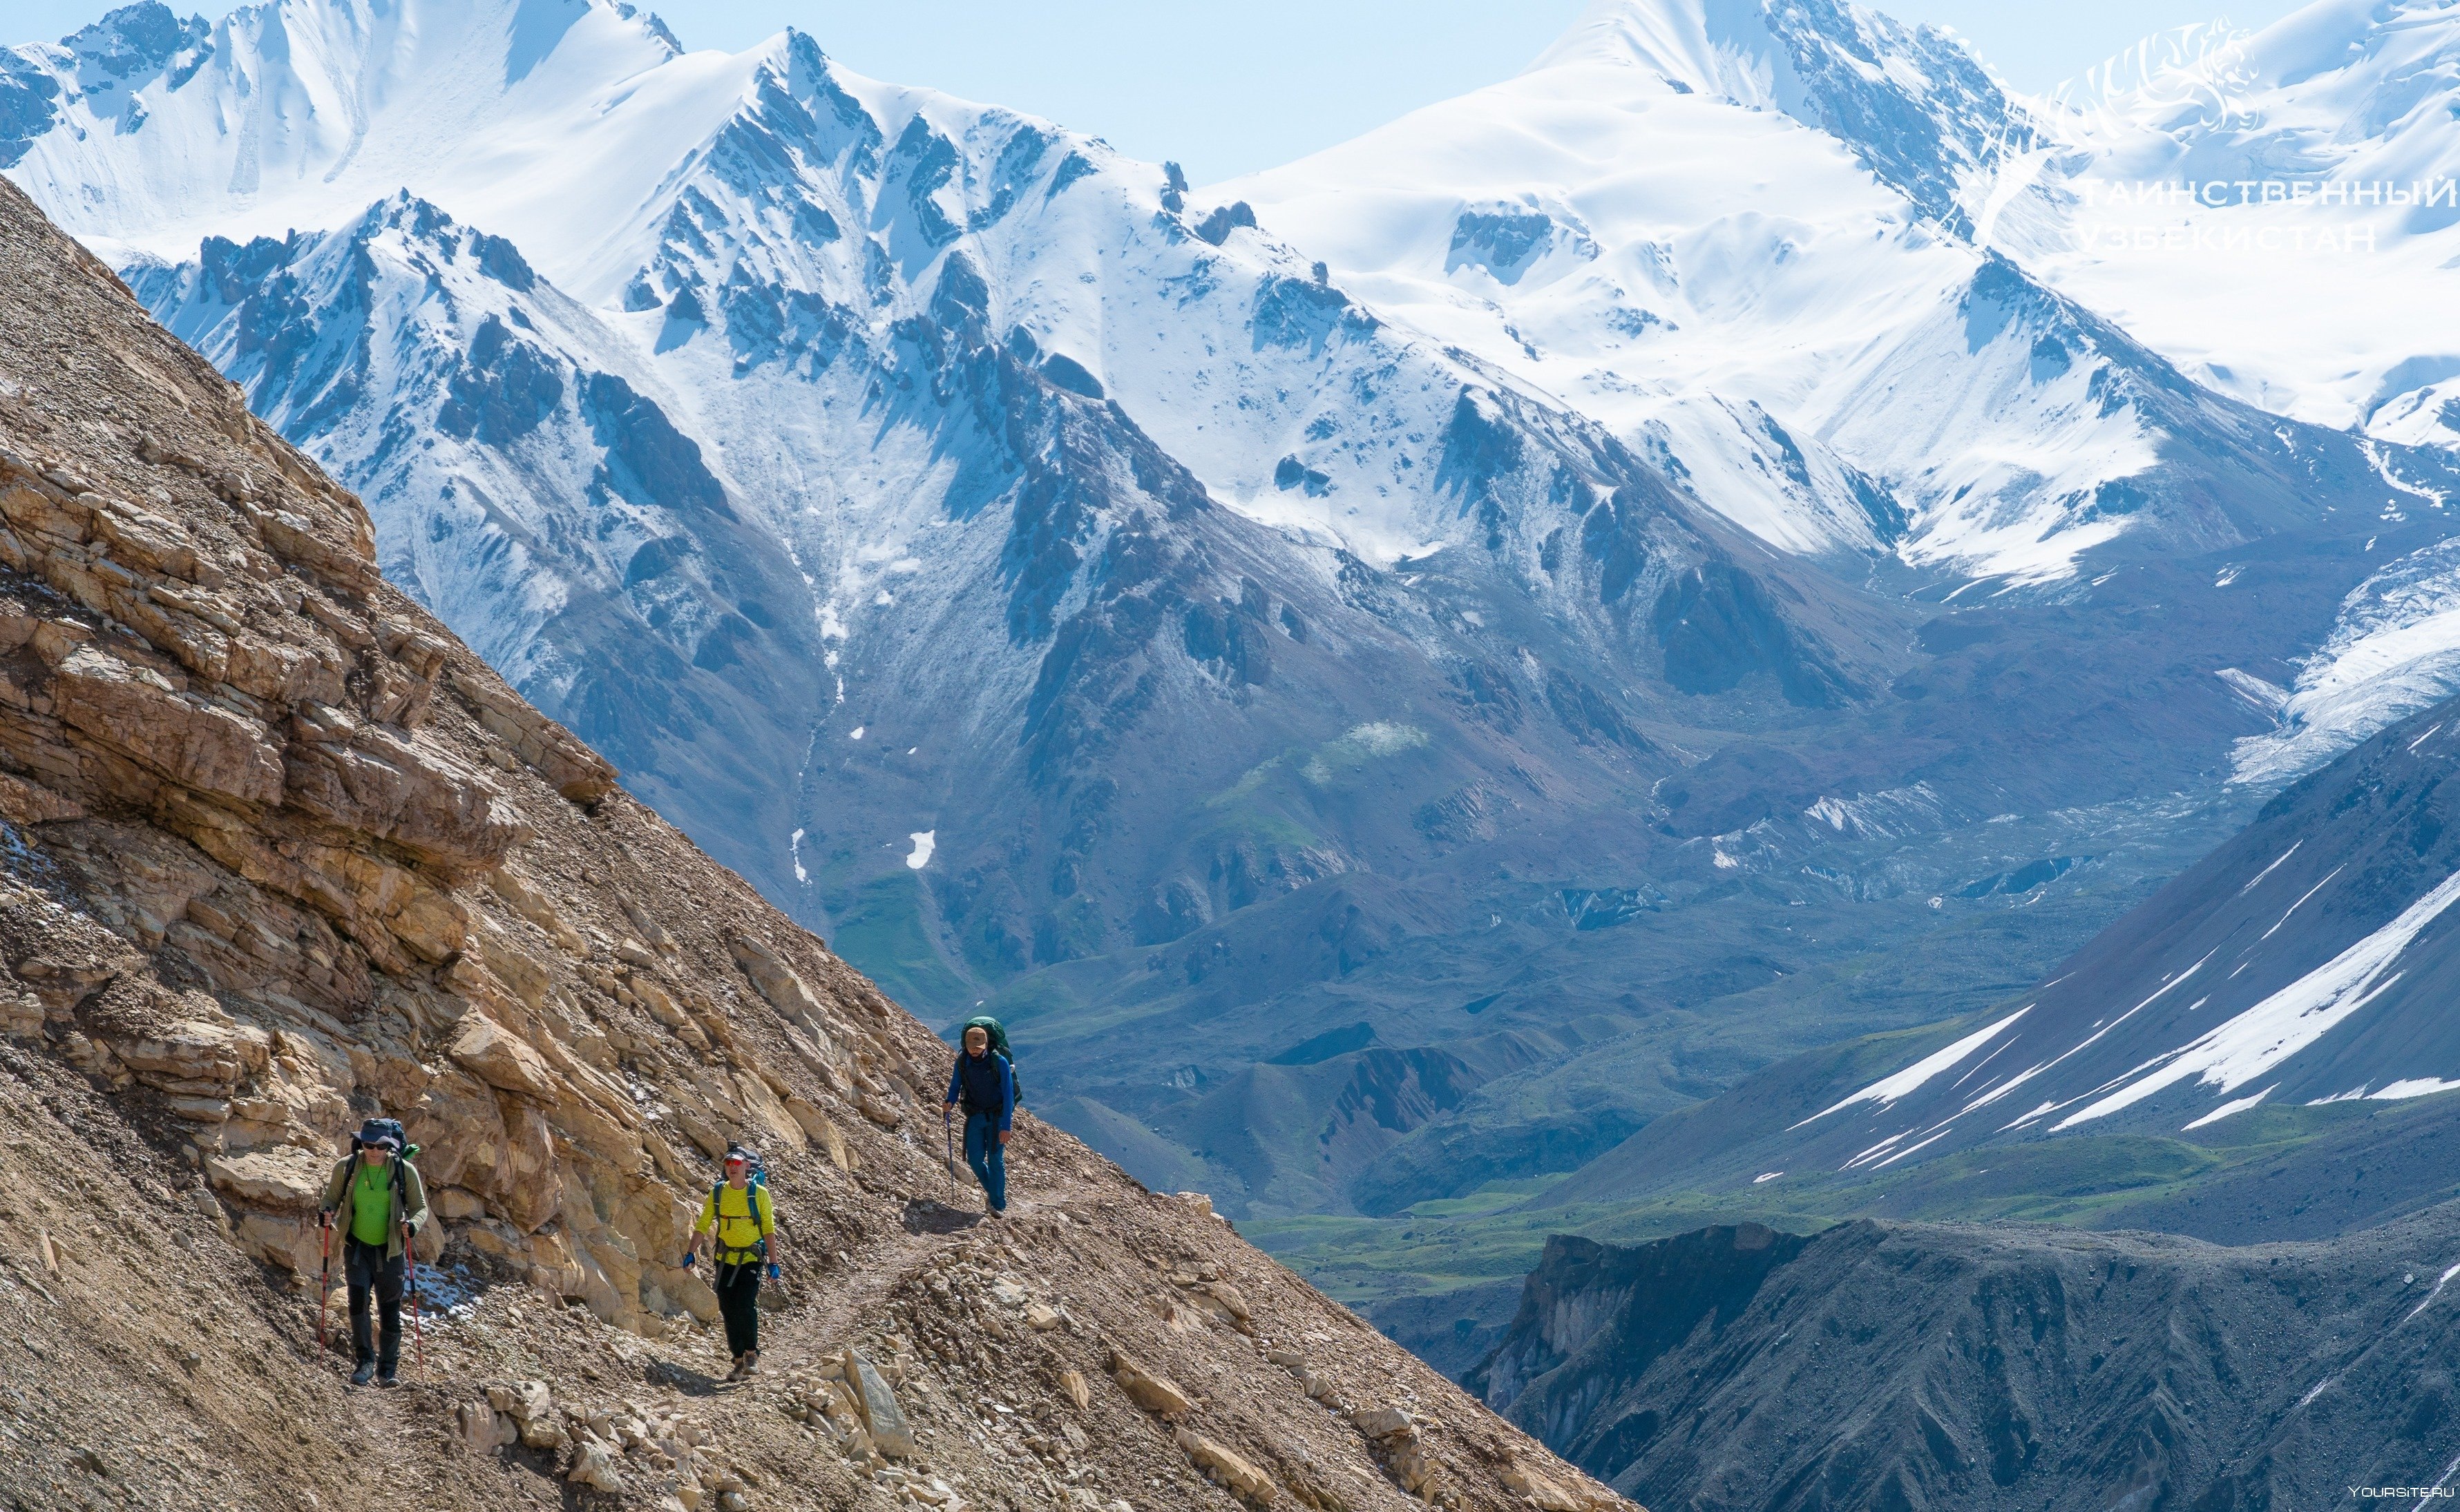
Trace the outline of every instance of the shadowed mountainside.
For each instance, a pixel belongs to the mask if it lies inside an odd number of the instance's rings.
[[[1565,1237],[1550,1244],[1505,1340],[1470,1379],[1493,1405],[1625,1494],[1654,1504],[1711,1509],[2184,1506],[2209,1511],[2330,1502],[2351,1485],[2430,1486],[2448,1479],[2460,1438],[2449,1364],[2460,1301],[2442,1297],[2460,1241],[2460,1208],[2449,1206],[2333,1243],[2216,1248],[2194,1240],[2139,1233],[1846,1224],[1806,1240],[1752,1226],[1708,1229],[1626,1250]]]

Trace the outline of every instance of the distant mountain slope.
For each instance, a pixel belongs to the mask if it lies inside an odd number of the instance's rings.
[[[1549,1194],[1550,1204],[1622,1199],[1675,1182],[1733,1186],[1772,1170],[1834,1182],[1975,1150],[2114,1132],[2195,1132],[2253,1109],[2428,1097],[2460,1089],[2460,1037],[2447,1010],[2460,975],[2460,932],[2448,913],[2460,892],[2459,699],[2387,730],[2272,799],[2248,828],[2096,937],[2037,990],[1910,1048],[1874,1044],[1792,1060],[1688,1115],[1654,1125]],[[2442,1189],[2431,1170],[2377,1188],[2376,1203]],[[2211,1223],[2224,1226],[2236,1201],[2216,1195]],[[2292,1165],[2319,1174],[2330,1157],[2321,1149]],[[2417,1140],[2420,1130],[2403,1124],[2371,1137]],[[2194,1228],[2198,1220],[2174,1204],[2171,1220]],[[2341,1148],[2368,1142],[2359,1130],[2339,1139]]]
[[[1565,1237],[1551,1242],[1508,1334],[1471,1380],[1490,1402],[1587,1470],[1646,1504],[1723,1509],[2188,1506],[2221,1511],[2337,1502],[2352,1487],[2445,1485],[2459,1443],[2445,1363],[2460,1327],[2450,1257],[2460,1245],[2460,1208],[2446,1206],[2401,1224],[2326,1245],[2267,1244],[2235,1250],[2153,1235],[1847,1224],[1806,1240],[1752,1227],[1714,1228],[1627,1250]]]

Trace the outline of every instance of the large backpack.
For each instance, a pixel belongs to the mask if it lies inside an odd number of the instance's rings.
[[[392,1185],[399,1205],[406,1208],[408,1200],[403,1170],[419,1152],[420,1146],[408,1142],[403,1124],[396,1119],[371,1119],[364,1122],[361,1130],[350,1135],[350,1153],[353,1158],[370,1143],[362,1137],[366,1128],[374,1127],[378,1140],[390,1135],[397,1149],[392,1165]]]
[[[1014,1068],[1015,1058],[1004,1026],[998,1018],[988,1016],[978,1016],[966,1019],[960,1029],[959,1055],[964,1055],[963,1041],[965,1031],[979,1027],[986,1031],[989,1050],[1007,1064],[1012,1096],[1016,1105],[1021,1106],[1023,1102],[1021,1084]]]
[[[369,1119],[363,1123],[361,1131],[350,1135],[350,1153],[357,1154],[368,1142],[363,1137],[366,1128],[374,1128],[379,1139],[390,1135],[395,1143],[397,1154],[406,1158],[414,1147],[408,1142],[405,1129],[400,1121],[393,1119]]]

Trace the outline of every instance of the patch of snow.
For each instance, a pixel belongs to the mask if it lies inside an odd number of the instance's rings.
[[[2365,1094],[2367,1101],[2396,1101],[2434,1095],[2460,1089],[2460,1082],[2430,1077],[2421,1077],[2395,1081]]]
[[[2216,676],[2242,697],[2268,715],[2278,717],[2293,697],[2288,690],[2236,667],[2219,669]]]
[[[1798,1128],[1855,1103],[1870,1102],[1883,1108],[1892,1105],[1936,1077],[1956,1066],[2030,1011],[2030,1004],[2015,1013],[1940,1050],[1907,1067],[1867,1086],[1789,1127]]]
[[[1851,1157],[1840,1169],[1850,1170],[1888,1149],[1906,1137],[1906,1130],[1891,1135]]]
[[[2403,1319],[2404,1322],[2412,1319],[2434,1302],[2445,1288],[2455,1276],[2460,1276],[2460,1264],[2455,1264],[2446,1270],[2439,1275],[2428,1296]]]
[[[1915,1144],[1894,1153],[1877,1163],[1872,1169],[1879,1169],[1910,1156],[1947,1136],[1948,1130],[1942,1129]]]
[[[2302,844],[2302,839],[2294,843],[2290,849],[2267,866],[2246,884],[2242,887],[2238,895],[2242,896],[2251,892],[2283,863],[2296,853]]]
[[[929,863],[936,848],[936,830],[911,832],[908,837],[912,845],[911,852],[905,859],[905,864],[909,869],[920,871]]]
[[[1759,1185],[1776,1179],[1782,1176],[1784,1172],[1780,1170],[1763,1173],[1753,1177],[1753,1185]]]
[[[861,741],[865,737],[867,726],[859,725],[850,732],[849,738],[854,741]]]
[[[1987,1089],[1958,1110],[1959,1117],[1998,1101],[2033,1079],[2055,1062],[2043,1062]]]
[[[2159,1066],[2052,1126],[2055,1132],[2113,1113],[2192,1076],[2225,1092],[2235,1090],[2312,1044],[2329,1030],[2363,1008],[2399,977],[2390,969],[2418,934],[2460,898],[2460,872],[2455,872],[2390,921],[2314,971],[2195,1040],[2147,1063]]]
[[[2297,900],[2259,939],[2258,943],[2267,940],[2289,921],[2300,908],[2338,875],[2344,867],[2337,867]]]
[[[2183,1131],[2191,1131],[2221,1121],[2237,1113],[2257,1106],[2278,1086],[2277,1082],[2248,1096],[2224,1102],[2211,1111],[2183,1126]]]
[[[805,869],[799,859],[799,846],[806,833],[805,829],[797,828],[790,835],[790,857],[796,881],[800,884],[808,884],[809,878]]]

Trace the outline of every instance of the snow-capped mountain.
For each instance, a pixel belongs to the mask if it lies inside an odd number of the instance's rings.
[[[1941,35],[1824,0],[1771,0],[1760,5],[1602,0],[1553,49],[1514,79],[1426,109],[1320,156],[1210,192],[1251,203],[1266,225],[1325,255],[1361,294],[1686,468],[1700,496],[1782,550],[1883,550],[1935,574],[2038,580],[2073,575],[2083,555],[2219,547],[2289,528],[2341,492],[2377,486],[2346,437],[2301,434],[2190,385],[2120,327],[2061,298],[1989,248],[1988,227],[2044,150],[2033,107],[2004,95],[1969,54]],[[2317,489],[2316,456],[2337,475]]]
[[[2284,759],[2316,763],[2388,712],[2324,718],[2300,669],[2365,603],[2414,605],[2383,576],[2452,534],[2437,499],[2384,509],[2385,478],[2448,491],[2447,454],[2279,416],[2205,387],[1988,242],[2039,125],[1951,43],[1824,0],[1603,4],[1528,74],[1257,180],[1205,191],[1046,121],[854,75],[793,32],[735,56],[686,52],[654,17],[608,0],[268,0],[210,26],[143,3],[61,42],[0,54],[0,160],[68,227],[112,256],[161,319],[242,381],[255,406],[367,495],[385,563],[541,704],[618,759],[635,789],[927,1014],[989,1003],[1024,1019],[1076,1127],[1240,1205],[1340,1206],[1370,1168],[1392,1190],[1471,1168],[1433,1152],[1448,1120],[1478,1119],[1495,1174],[1577,1160],[1704,1088],[1669,1063],[1665,1012],[1834,964],[1833,941],[1902,941],[1993,909],[2035,950],[2067,949],[2075,918],[2020,912],[2044,887],[2128,889],[2226,817],[2197,806],[2288,717],[2331,733]],[[1576,1129],[1545,1078],[1594,1071],[1601,1043],[1650,1059]],[[1937,1016],[1946,983],[1854,1011],[1864,1029]],[[1775,898],[1805,904],[1803,941],[1736,947]],[[1750,1054],[1837,1033],[1789,1020]]]
[[[630,772],[636,791],[670,808],[777,830],[793,796],[776,775],[803,760],[805,731],[823,706],[827,650],[792,555],[762,521],[736,508],[707,452],[670,418],[690,412],[637,346],[541,278],[509,242],[462,225],[428,202],[396,193],[335,230],[239,243],[209,238],[197,262],[132,266],[132,284],[166,324],[243,384],[264,414],[353,480],[376,518],[387,575],[477,633],[490,662],[558,707]]]
[[[2449,334],[2460,305],[2450,273],[2460,247],[2460,120],[2452,81],[2460,72],[2460,15],[2444,0],[2320,0],[2252,36],[2214,25],[2161,36],[2058,100],[2033,103],[2047,147],[2009,178],[2014,214],[2002,224],[2010,252],[2058,288],[2106,312],[2199,381],[2281,413],[2392,440],[2448,445],[2460,435],[2460,362]]]
[[[521,10],[486,32],[461,5],[433,28],[409,10],[297,4],[239,13],[213,32],[214,67],[159,78],[138,136],[190,121],[181,153],[131,153],[117,200],[87,205],[81,229],[132,246],[299,216],[396,177],[409,185],[319,231],[241,242],[209,234],[198,261],[133,270],[158,312],[247,384],[255,402],[367,490],[393,569],[471,625],[494,654],[756,874],[865,882],[841,827],[797,826],[781,803],[833,815],[898,801],[890,881],[923,852],[962,875],[1019,842],[960,796],[1009,804],[1018,783],[1067,794],[1084,739],[1123,740],[1154,687],[1123,668],[1162,633],[1179,655],[1154,676],[1242,726],[1192,764],[1223,789],[1288,746],[1332,743],[1466,677],[1480,700],[1567,710],[1516,744],[1590,768],[1609,749],[1609,786],[1662,774],[1625,700],[1597,691],[1644,677],[1712,692],[1764,675],[1778,700],[1834,702],[1872,611],[1833,602],[1818,632],[1805,585],[1776,590],[1733,566],[1742,538],[1600,431],[1533,405],[1497,376],[1368,312],[1291,252],[1246,228],[1182,215],[1169,176],[1021,117],[853,77],[792,33],[743,58],[679,60],[648,19],[576,4],[560,41],[533,57]],[[999,880],[967,919],[991,962],[1064,958],[1114,930],[1166,938],[1251,883],[1163,887],[1074,939]],[[690,148],[654,172],[626,156],[629,178],[521,156],[594,110],[625,139],[687,121]],[[110,181],[114,142],[64,128],[37,139],[16,170],[40,185]],[[411,161],[387,102],[441,87],[480,37],[495,51]],[[1043,875],[1089,870],[1115,792],[1048,819]],[[1380,644],[1412,666],[1342,697],[1294,689],[1280,730],[1269,709],[1313,658],[1368,668]],[[1293,879],[1359,864],[1340,842],[1281,851],[1240,837],[1227,872]],[[1544,652],[1493,667],[1477,628],[1518,618]],[[208,128],[276,94],[310,106],[259,116],[252,146]],[[470,226],[425,193],[503,214],[525,242]],[[1359,761],[1427,746],[1415,726],[1359,742]],[[178,159],[207,162],[213,192],[176,193]],[[1732,623],[1650,616],[1660,602],[1707,607]],[[1128,613],[1112,597],[1166,579],[1171,592]],[[512,145],[476,125],[491,112],[528,123]],[[1183,439],[1167,457],[1139,431],[1139,413]],[[224,179],[221,154],[254,158],[257,177]],[[1452,548],[1465,565],[1384,571]],[[1206,466],[1225,512],[1177,458]],[[1797,570],[1750,551],[1768,583]]]

